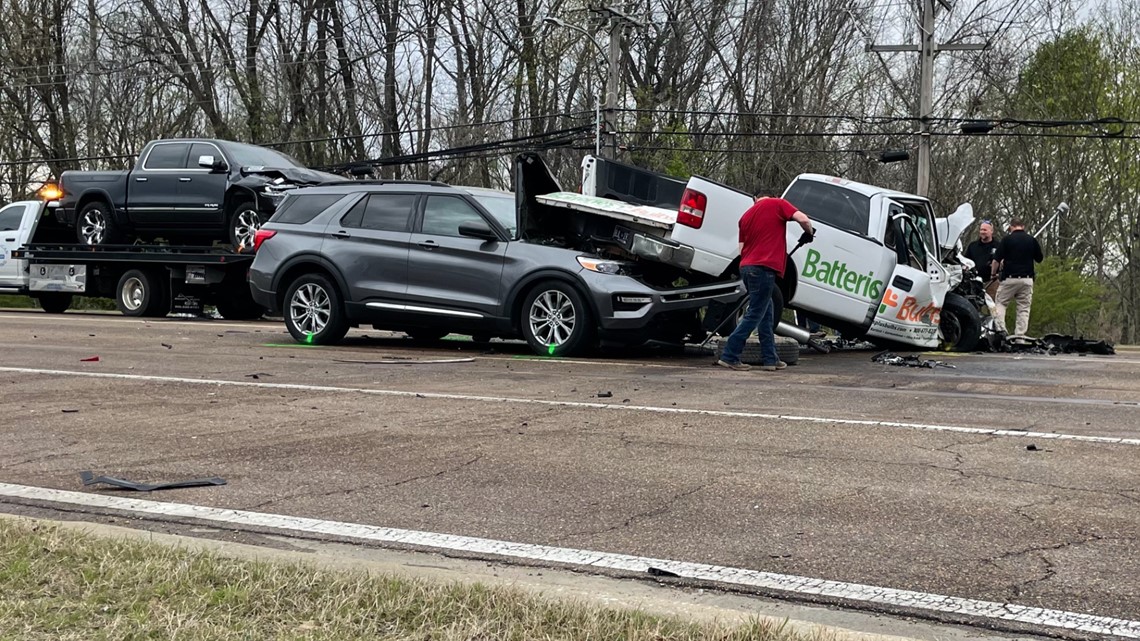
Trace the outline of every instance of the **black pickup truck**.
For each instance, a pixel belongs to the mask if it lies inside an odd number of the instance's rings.
[[[289,156],[269,149],[247,144],[211,139],[169,139],[150,142],[142,151],[133,170],[108,172],[66,171],[60,177],[61,198],[48,204],[58,223],[74,229],[78,241],[89,246],[161,238],[170,242],[220,240],[239,248],[250,247],[256,230],[271,216],[286,192],[295,187],[345,180],[338,176],[305,168]]]

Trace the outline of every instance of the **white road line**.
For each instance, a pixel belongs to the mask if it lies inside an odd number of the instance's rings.
[[[97,319],[99,323],[125,324],[157,327],[168,326],[187,326],[205,329],[222,328],[231,328],[248,329],[252,333],[252,329],[280,329],[282,334],[286,333],[283,324],[269,321],[244,321],[238,322],[213,319],[145,318],[146,319],[124,317],[115,313],[92,313],[88,312],[49,316],[52,322],[70,322],[90,325],[92,320]],[[15,310],[0,310],[8,322],[15,320],[30,320],[42,324],[47,315],[43,313],[29,312],[19,312]]]
[[[894,428],[1010,437],[1044,439],[1118,445],[1140,446],[1140,439],[1044,432],[890,421],[734,411],[587,402],[520,398],[351,387],[191,378],[130,374],[13,367],[0,367],[0,372],[182,384],[240,387],[332,393],[354,393],[372,395],[499,403],[508,403],[635,412],[765,419],[815,423]]]
[[[971,599],[722,566],[454,535],[219,508],[116,497],[4,483],[0,483],[0,496],[130,512],[342,537],[444,550],[522,559],[581,567],[645,573],[652,567],[674,573],[683,578],[804,595],[815,595],[870,604],[879,604],[960,616],[976,617],[1140,639],[1140,621]]]

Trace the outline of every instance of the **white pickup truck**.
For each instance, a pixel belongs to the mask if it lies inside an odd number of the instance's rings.
[[[936,219],[930,201],[918,196],[828,176],[804,173],[795,179],[782,196],[811,217],[817,233],[814,242],[789,257],[786,272],[779,285],[783,305],[800,311],[847,337],[925,348],[973,349],[981,334],[981,320],[975,307],[953,291],[962,278],[960,267],[951,264],[958,238],[973,219],[972,208],[966,203],[947,219]],[[737,270],[738,219],[755,201],[746,193],[695,175],[686,182],[611,160],[589,157],[583,161],[582,193],[556,192],[536,196],[539,203],[617,220],[609,238],[594,237],[599,244],[607,243],[636,259],[664,263],[702,277],[724,278]],[[788,246],[793,248],[801,232],[797,226],[788,227]],[[786,325],[784,334],[803,334]]]

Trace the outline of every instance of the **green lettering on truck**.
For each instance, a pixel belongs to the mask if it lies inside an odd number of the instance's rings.
[[[809,249],[802,273],[802,278],[811,279],[830,287],[873,300],[878,299],[882,291],[883,282],[874,278],[873,273],[859,274],[849,269],[847,264],[838,260],[829,262],[822,261],[821,253],[813,249]]]

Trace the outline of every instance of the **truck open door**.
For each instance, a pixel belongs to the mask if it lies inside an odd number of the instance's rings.
[[[947,274],[940,262],[933,221],[929,216],[916,214],[895,201],[889,201],[887,228],[884,245],[895,252],[897,261],[890,278],[885,284],[868,336],[929,348],[937,348],[940,343],[939,325],[942,306],[949,288]]]

